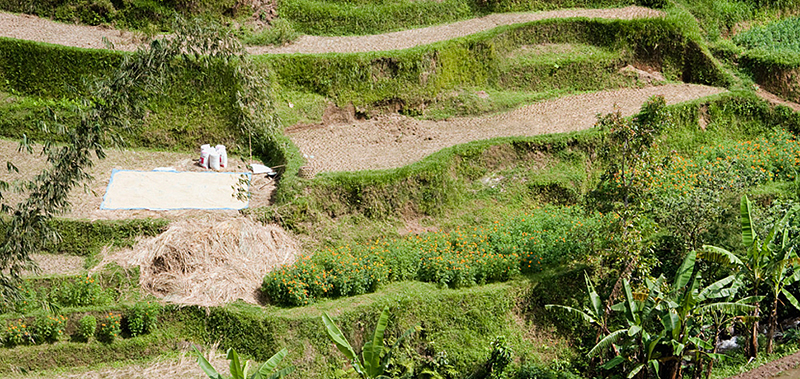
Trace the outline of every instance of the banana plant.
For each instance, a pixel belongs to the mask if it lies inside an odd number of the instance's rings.
[[[415,328],[410,328],[404,332],[390,348],[384,352],[384,334],[388,325],[389,317],[389,310],[386,306],[380,316],[371,340],[366,342],[362,349],[361,360],[357,355],[340,330],[327,313],[323,313],[322,320],[328,335],[337,347],[339,351],[349,359],[355,372],[361,377],[365,379],[389,378],[383,375],[389,363],[393,352],[408,336],[414,332]]]
[[[590,302],[588,307],[586,307],[582,310],[563,305],[551,304],[546,305],[545,308],[549,310],[558,309],[565,311],[568,313],[579,317],[594,327],[597,328],[600,333],[611,333],[608,329],[603,308],[602,301],[593,284],[586,273],[584,273],[587,290]]]
[[[254,372],[248,377],[250,368],[248,360],[242,365],[239,357],[234,349],[228,349],[226,357],[230,362],[230,367],[231,379],[280,379],[293,372],[296,367],[292,366],[276,371],[276,368],[288,353],[288,349],[284,348],[271,357]],[[195,350],[200,368],[212,379],[225,379],[222,375],[217,372],[195,345],[194,350]]]
[[[795,217],[800,210],[800,206],[793,206],[771,229],[764,240],[760,240],[753,227],[751,204],[747,197],[743,196],[740,202],[740,216],[742,241],[747,250],[741,257],[721,247],[704,245],[701,258],[727,266],[749,284],[751,298],[760,299],[759,291],[762,286],[769,285],[771,298],[769,328],[767,342],[767,352],[771,353],[775,327],[777,323],[777,309],[780,295],[784,295],[791,304],[800,310],[800,302],[785,288],[790,284],[800,280],[800,260],[796,253],[796,241],[790,237],[789,221],[798,221]],[[751,326],[747,350],[750,356],[756,357],[758,349],[759,304],[757,301],[751,315],[753,321]]]
[[[582,319],[597,329],[595,343],[599,342],[603,336],[611,333],[608,327],[605,310],[603,308],[603,303],[587,273],[584,273],[584,275],[590,302],[588,307],[585,306],[582,310],[563,305],[551,304],[546,305],[545,309],[551,310],[558,309]],[[620,354],[613,345],[612,345],[615,354]]]
[[[612,310],[624,313],[626,326],[608,334],[589,351],[588,356],[593,357],[610,348],[620,352],[613,358],[600,367],[610,370],[622,364],[627,378],[645,378],[650,371],[658,375],[661,364],[659,360],[661,354],[656,348],[664,338],[664,331],[656,332],[646,329],[651,325],[650,318],[659,300],[638,293],[634,294],[628,280],[623,280],[623,301],[612,306]]]
[[[683,357],[687,357],[695,363],[695,367],[701,366],[704,360],[716,360],[718,356],[707,351],[713,349],[712,342],[700,337],[702,330],[702,316],[709,313],[722,312],[734,314],[752,311],[754,307],[745,303],[725,301],[738,290],[738,285],[732,275],[719,280],[701,289],[699,285],[700,275],[695,275],[696,251],[691,251],[687,255],[678,271],[676,278],[671,286],[649,287],[651,291],[664,300],[660,305],[661,318],[672,355],[665,363],[668,369],[667,377],[675,378],[681,375]]]
[[[705,369],[705,377],[710,378],[714,363],[722,357],[717,352],[721,333],[735,322],[746,324],[752,322],[752,317],[745,315],[752,310],[752,304],[761,300],[756,298],[748,297],[737,300],[739,291],[745,286],[739,277],[735,277],[729,287],[717,291],[715,295],[725,299],[725,302],[748,306],[748,308],[706,306],[702,309],[698,318],[698,323],[702,325],[697,337],[690,337],[698,348],[693,361],[695,369],[694,378],[701,378]],[[703,343],[695,341],[701,339]]]
[[[699,287],[699,276],[695,275],[696,253],[693,251],[687,254],[672,283],[668,283],[662,275],[656,279],[646,279],[644,291],[637,293],[633,292],[627,279],[623,283],[624,301],[613,306],[612,310],[624,313],[626,326],[609,334],[588,353],[591,357],[619,343],[622,353],[606,363],[602,368],[611,369],[624,363],[628,378],[639,377],[646,377],[649,373],[669,378],[676,378],[680,376],[684,357],[695,358],[700,356],[704,359],[716,359],[715,355],[707,353],[710,343],[698,337],[702,325],[697,321],[703,314],[714,311],[737,312],[751,311],[753,307],[746,304],[717,300],[730,295],[734,290],[730,287],[734,280],[733,276],[722,279],[704,288]]]

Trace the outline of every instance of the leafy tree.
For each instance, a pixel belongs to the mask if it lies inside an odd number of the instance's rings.
[[[230,367],[231,379],[280,379],[293,372],[296,367],[292,366],[280,370],[276,370],[278,366],[288,353],[288,349],[284,348],[272,356],[249,376],[250,362],[246,361],[242,365],[237,352],[233,349],[228,349],[226,357],[230,362]],[[199,367],[212,379],[225,379],[208,361],[196,347],[194,347],[197,356]]]
[[[777,312],[780,294],[784,295],[791,304],[800,309],[797,299],[785,288],[790,284],[800,280],[800,274],[797,269],[800,262],[795,251],[796,243],[789,235],[789,222],[800,210],[800,206],[796,206],[787,211],[782,219],[774,224],[763,241],[758,236],[754,231],[750,200],[744,195],[740,202],[740,209],[742,242],[747,251],[740,257],[721,247],[705,245],[701,255],[704,259],[728,266],[748,284],[751,296],[756,300],[760,299],[761,288],[768,285],[771,302],[767,343],[767,354],[772,352],[775,329],[777,325]],[[758,300],[753,311],[747,350],[750,357],[756,357],[758,349],[759,307]]]
[[[648,256],[653,243],[645,237],[653,226],[649,220],[642,216],[641,205],[642,195],[649,189],[635,178],[634,171],[638,168],[648,165],[653,158],[649,152],[654,145],[658,135],[670,125],[671,117],[666,108],[666,102],[663,96],[656,96],[649,99],[642,107],[639,114],[634,119],[622,117],[620,110],[600,117],[594,127],[601,128],[603,139],[599,155],[607,167],[596,190],[590,196],[596,207],[604,212],[617,214],[616,222],[609,224],[605,234],[617,236],[602,253],[598,262],[600,266],[611,269],[611,273],[618,273],[616,281],[606,303],[605,312],[608,318],[611,305],[620,296],[622,289],[622,281],[628,279],[636,272],[647,276],[656,262]]]
[[[389,378],[384,373],[395,350],[408,336],[414,332],[414,328],[407,329],[388,350],[385,350],[384,343],[384,335],[389,319],[389,310],[387,306],[382,312],[380,316],[371,340],[367,341],[362,348],[361,360],[357,355],[340,330],[327,313],[323,313],[322,320],[327,334],[335,344],[340,352],[346,356],[350,361],[355,372],[364,379],[383,378]]]
[[[605,197],[607,201],[621,201],[623,207],[628,207],[634,199],[647,189],[637,183],[633,174],[635,168],[648,162],[652,157],[649,153],[650,148],[654,145],[658,135],[670,125],[671,117],[666,108],[666,102],[663,96],[654,96],[645,103],[640,110],[639,115],[632,119],[623,117],[619,111],[599,116],[595,127],[601,129],[603,136],[600,152],[600,156],[607,165],[606,171],[601,179],[600,188],[594,193],[594,197]]]

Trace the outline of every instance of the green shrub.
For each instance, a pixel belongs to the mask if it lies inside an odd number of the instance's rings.
[[[27,280],[23,280],[18,284],[16,293],[12,296],[7,297],[0,291],[0,314],[10,312],[14,312],[24,314],[37,309],[41,307],[37,300],[40,298],[39,294],[35,288]]]
[[[126,311],[124,319],[123,319],[125,328],[131,337],[134,337],[150,333],[155,326],[160,308],[158,304],[148,302],[146,303],[137,303]]]
[[[783,343],[788,344],[795,344],[800,343],[800,329],[796,328],[786,330],[783,334],[782,339],[783,339]]]
[[[33,344],[34,342],[32,330],[33,328],[28,325],[25,320],[9,320],[7,323],[6,328],[3,334],[3,340],[5,345],[11,347],[21,345]]]
[[[62,315],[56,315],[54,316],[49,314],[38,317],[35,322],[35,338],[38,343],[52,343],[58,341],[64,334],[66,328],[67,318]]]
[[[536,364],[530,363],[525,363],[519,369],[513,379],[579,379],[583,377],[567,370],[559,369],[554,369]]]
[[[77,279],[60,291],[58,302],[65,306],[80,307],[78,306],[100,305],[106,303],[108,299],[105,292],[99,283],[97,283],[95,278],[87,275],[86,277]]]
[[[94,316],[90,315],[85,315],[79,320],[75,336],[77,340],[84,342],[88,342],[95,334],[97,327],[97,320]]]
[[[110,312],[108,314],[104,314],[98,321],[99,325],[97,326],[96,335],[97,340],[104,343],[111,343],[119,336],[121,329],[121,315]]]

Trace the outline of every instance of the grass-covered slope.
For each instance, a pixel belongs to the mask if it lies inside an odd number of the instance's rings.
[[[31,14],[67,23],[81,23],[91,25],[110,24],[125,28],[158,30],[170,26],[175,14],[181,14],[185,16],[201,16],[220,21],[250,14],[253,9],[244,3],[233,0],[143,0],[121,1],[97,0],[40,0],[34,1],[0,0],[0,10],[8,12]]]
[[[285,19],[299,33],[314,35],[357,35],[378,34],[458,21],[466,19],[480,17],[491,13],[537,11],[570,8],[611,8],[629,5],[627,2],[615,0],[550,0],[525,2],[504,0],[446,0],[442,1],[428,0],[419,1],[399,0],[368,1],[362,0],[279,0],[277,9],[281,18]]]
[[[733,42],[741,49],[736,51],[740,65],[752,75],[754,80],[768,90],[786,99],[796,102],[800,100],[800,18],[795,17],[775,22],[748,30],[733,37]]]
[[[265,66],[280,87],[278,95],[286,94],[286,100],[292,103],[318,102],[323,98],[329,98],[341,106],[351,103],[369,113],[370,106],[389,103],[398,103],[401,111],[411,114],[423,114],[425,108],[432,114],[446,114],[454,110],[442,110],[451,99],[453,90],[469,89],[495,91],[501,100],[496,103],[475,106],[478,112],[482,109],[497,111],[531,100],[533,94],[554,94],[642,85],[636,78],[619,70],[626,65],[636,65],[663,72],[668,79],[725,86],[730,80],[714,60],[707,55],[697,42],[684,35],[684,30],[672,19],[652,19],[625,21],[566,19],[542,21],[503,27],[466,37],[400,51],[348,54],[297,54],[256,56],[255,60]],[[302,120],[306,116],[297,114],[303,107],[289,110],[278,101],[278,110],[290,121]]]
[[[54,120],[68,126],[77,122],[79,113],[74,111],[82,106],[76,99],[87,93],[92,81],[110,73],[119,66],[127,53],[108,50],[82,49],[28,41],[0,38],[0,90],[6,90],[0,96],[3,100],[0,107],[0,136],[20,139],[24,135],[37,141],[52,137]],[[238,137],[235,120],[234,95],[231,89],[231,72],[214,65],[202,70],[186,69],[157,92],[149,96],[149,107],[151,111],[141,124],[123,136],[130,147],[191,150],[208,141],[234,146]],[[40,128],[39,120],[49,121],[50,131]]]
[[[542,303],[560,300],[563,296],[552,291],[554,283],[568,284],[579,271],[553,273],[506,283],[457,290],[445,289],[429,284],[407,282],[391,284],[372,294],[340,299],[301,308],[257,307],[241,303],[207,309],[167,307],[161,309],[158,323],[151,332],[142,336],[130,336],[125,325],[132,306],[131,298],[115,304],[62,308],[68,319],[67,336],[76,333],[75,325],[80,318],[91,315],[100,320],[109,312],[123,315],[122,334],[113,342],[66,340],[51,344],[0,347],[0,374],[75,368],[115,362],[133,362],[184,349],[190,341],[197,344],[219,344],[235,349],[249,358],[264,361],[283,347],[289,348],[288,362],[297,366],[298,374],[306,378],[330,378],[348,365],[327,337],[320,317],[323,311],[331,314],[348,339],[357,347],[374,328],[378,315],[385,306],[392,315],[386,338],[391,341],[408,328],[416,328],[406,348],[398,351],[391,369],[397,374],[410,370],[452,370],[452,375],[467,376],[476,371],[488,360],[492,342],[497,336],[504,335],[517,356],[529,364],[546,366],[551,356],[570,357],[569,341],[558,335],[546,315],[519,308],[517,304],[529,304],[537,310]],[[37,283],[40,293],[48,288],[69,287],[72,279],[55,278]],[[34,318],[45,314],[33,312],[25,315],[7,314],[2,318],[7,321],[22,320],[32,325]],[[538,332],[534,335],[526,332],[531,319],[539,319]],[[437,367],[429,360],[437,356],[446,360],[447,367]]]
[[[367,116],[391,103],[406,114],[434,117],[500,111],[532,101],[565,93],[643,85],[636,76],[619,70],[626,65],[638,65],[663,72],[667,79],[724,85],[730,80],[696,42],[688,38],[674,21],[659,19],[620,21],[570,19],[544,21],[502,27],[471,36],[401,51],[351,54],[291,55],[265,55],[250,58],[270,73],[278,112],[286,124],[319,120],[329,99],[340,105],[352,103]],[[0,107],[5,116],[0,123],[0,133],[6,137],[41,137],[41,132],[33,121],[53,109],[69,124],[69,109],[77,105],[68,100],[85,90],[84,78],[103,74],[119,63],[125,53],[69,48],[25,41],[1,40],[6,47],[0,56],[0,78],[11,95]],[[212,139],[229,144],[237,138],[231,120],[233,95],[228,89],[229,73],[212,70],[201,76],[188,72],[151,101],[152,112],[142,127],[126,137],[130,146],[189,150],[199,142]],[[482,90],[495,94],[490,100],[458,95]],[[48,62],[44,65],[26,64],[31,61]],[[37,97],[64,99],[41,101]]]

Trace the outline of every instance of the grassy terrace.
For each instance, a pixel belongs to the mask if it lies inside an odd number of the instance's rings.
[[[0,304],[0,376],[23,377],[107,369],[175,358],[193,344],[235,349],[245,357],[262,363],[283,347],[290,348],[284,364],[297,366],[296,378],[345,378],[346,359],[331,345],[320,316],[327,311],[357,350],[373,329],[383,308],[391,310],[386,342],[393,343],[408,327],[416,329],[387,366],[390,377],[447,378],[485,377],[499,335],[514,354],[504,376],[510,378],[570,378],[629,374],[633,361],[603,369],[586,357],[598,338],[597,329],[564,313],[544,309],[548,303],[583,308],[589,301],[584,274],[605,300],[621,277],[629,278],[635,294],[645,296],[646,283],[664,274],[670,284],[687,256],[708,243],[743,256],[739,198],[749,195],[755,232],[763,236],[799,200],[796,173],[800,163],[800,116],[784,106],[775,107],[755,95],[748,84],[758,82],[769,88],[772,66],[791,73],[797,70],[790,44],[763,45],[777,35],[793,38],[792,1],[766,4],[734,1],[643,4],[665,10],[667,17],[635,20],[559,19],[504,26],[469,36],[404,50],[341,54],[284,54],[249,56],[246,62],[267,75],[273,110],[285,127],[323,123],[331,105],[354,108],[359,117],[376,118],[398,112],[409,118],[441,120],[459,116],[486,116],[570,94],[657,85],[623,68],[629,66],[663,74],[663,81],[707,84],[731,90],[720,95],[662,108],[657,101],[643,105],[641,114],[629,119],[606,119],[606,126],[575,133],[490,139],[444,149],[416,163],[396,169],[327,173],[304,179],[297,172],[308,161],[283,131],[256,141],[256,153],[269,165],[282,167],[272,206],[247,210],[244,215],[283,227],[303,247],[299,261],[267,274],[259,291],[261,305],[238,302],[206,308],[164,303],[141,289],[139,268],[110,265],[92,274],[27,276],[20,284],[17,298],[3,298]],[[128,53],[82,49],[0,38],[0,137],[69,142],[36,122],[55,116],[69,130],[93,104],[80,100],[91,91],[90,80],[112,73]],[[165,88],[146,94],[147,117],[122,135],[131,148],[193,152],[199,142],[211,139],[229,144],[231,153],[245,155],[248,137],[240,127],[235,64],[192,65],[188,59]],[[446,23],[496,13],[581,7],[599,8],[629,5],[612,1],[527,2],[499,1],[330,1],[286,0],[275,4],[281,33],[337,36],[373,34]],[[92,24],[105,23],[146,31],[166,29],[172,11],[244,23],[253,13],[230,2],[132,2],[92,7],[86,2],[42,2],[25,8],[0,0],[0,8]],[[99,221],[55,219],[62,240],[43,249],[50,257],[83,256],[87,271],[101,259],[104,245],[116,251],[169,228],[166,220]],[[731,375],[748,361],[740,349],[714,366],[713,377]],[[694,273],[709,283],[727,276],[727,269],[699,259]],[[772,358],[797,351],[799,339],[778,339]],[[613,331],[626,325],[624,313],[614,311],[607,323]],[[635,138],[621,143],[615,130],[636,127]],[[82,327],[94,317],[97,330],[84,341]],[[237,31],[244,41],[261,33],[244,26]],[[766,24],[736,35],[740,23]],[[780,318],[796,317],[798,310],[780,307]],[[642,330],[657,330],[665,325],[652,319]],[[704,344],[686,339],[688,348],[708,349]],[[798,283],[790,282],[786,291],[799,295]],[[795,100],[791,87],[778,95]],[[665,342],[657,344],[660,354],[669,355]],[[636,152],[620,150],[619,146],[638,146]],[[40,343],[53,334],[57,342]]]

